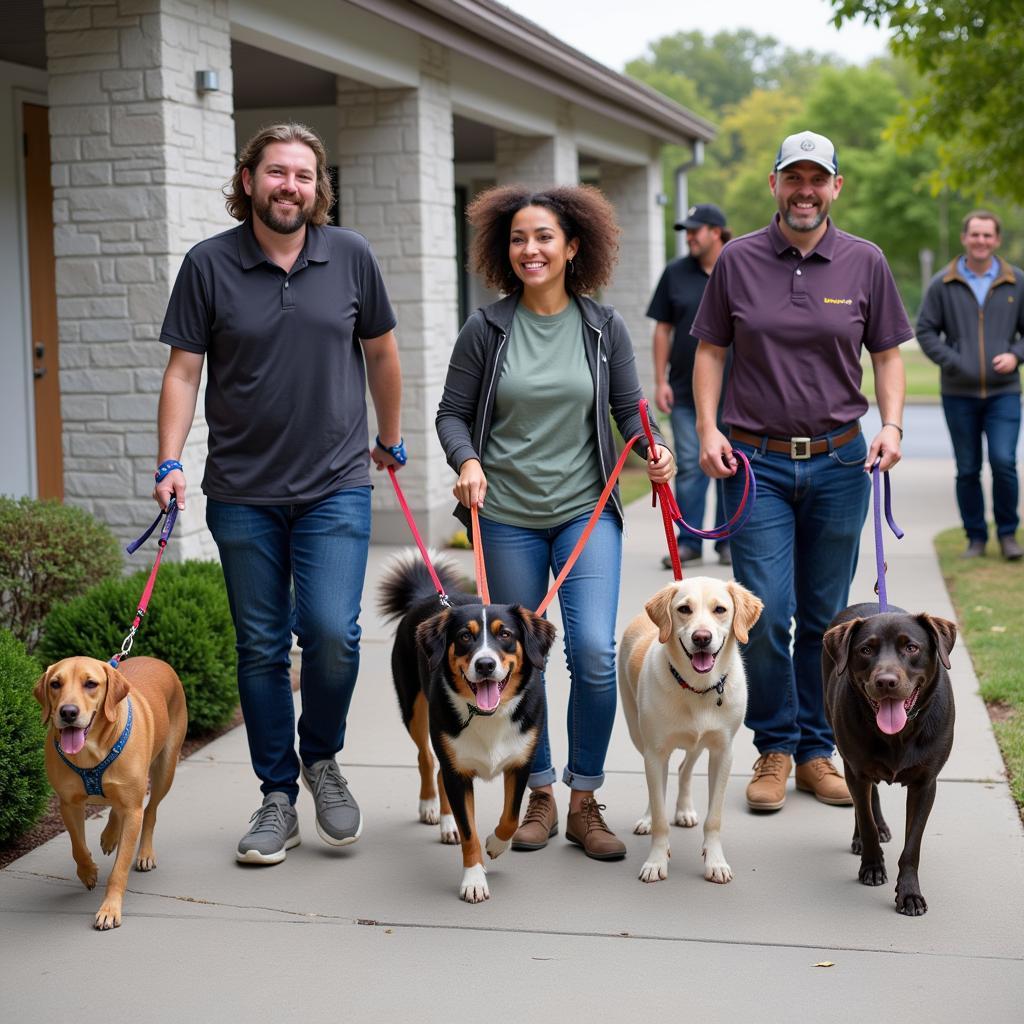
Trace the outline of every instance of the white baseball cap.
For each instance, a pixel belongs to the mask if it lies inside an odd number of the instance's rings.
[[[778,171],[792,164],[802,161],[812,161],[833,174],[838,174],[838,160],[834,145],[828,138],[810,131],[805,131],[788,136],[781,144],[773,169]]]

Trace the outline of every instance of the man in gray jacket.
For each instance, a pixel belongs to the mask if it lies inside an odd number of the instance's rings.
[[[917,338],[924,353],[941,367],[941,397],[956,460],[956,497],[967,538],[966,559],[984,555],[988,534],[981,480],[983,434],[986,440],[992,476],[992,503],[998,541],[1003,556],[1009,560],[1021,560],[1024,551],[1015,536],[1019,523],[1016,454],[1021,418],[1021,387],[1018,367],[1024,359],[1024,271],[994,256],[1002,237],[999,217],[986,210],[974,210],[963,219],[961,241],[965,251],[932,279],[924,296],[917,323]]]

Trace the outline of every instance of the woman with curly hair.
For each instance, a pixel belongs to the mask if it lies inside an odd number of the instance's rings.
[[[550,574],[561,570],[593,511],[617,458],[609,415],[625,437],[641,431],[637,401],[642,397],[631,341],[620,314],[587,296],[609,281],[617,255],[619,231],[611,205],[599,190],[588,186],[554,187],[538,193],[516,185],[493,188],[476,197],[466,214],[476,231],[470,257],[475,269],[506,297],[471,314],[456,340],[436,421],[439,439],[458,478],[456,515],[466,524],[477,505],[492,601],[538,607],[547,590]],[[623,510],[617,487],[580,557],[559,591],[571,687],[567,719],[569,755],[562,779],[571,789],[565,836],[597,860],[625,857],[625,846],[606,825],[594,794],[604,781],[604,763],[616,709],[615,624],[620,580]],[[546,723],[536,746],[529,783],[532,794],[522,823],[512,839],[513,850],[540,850],[559,829],[553,787],[556,778]],[[668,481],[674,472],[674,459],[659,437],[655,451],[646,453],[651,481]]]

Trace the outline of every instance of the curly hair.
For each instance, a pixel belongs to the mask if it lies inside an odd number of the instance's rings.
[[[554,214],[568,242],[577,238],[579,247],[565,280],[567,290],[580,294],[590,294],[609,282],[618,256],[620,230],[611,203],[597,187],[587,185],[554,187],[536,192],[521,184],[492,187],[478,194],[467,208],[466,215],[475,232],[471,245],[470,262],[472,269],[481,274],[489,287],[510,294],[523,288],[513,269],[508,255],[512,220],[517,212],[528,206],[542,206]]]
[[[245,191],[242,179],[243,170],[248,169],[250,176],[254,175],[266,147],[275,142],[297,142],[308,146],[314,153],[316,160],[316,187],[314,206],[308,222],[318,227],[326,224],[334,197],[327,166],[326,150],[320,137],[305,125],[295,122],[270,125],[263,128],[244,145],[237,161],[235,172],[224,188],[226,210],[235,219],[243,222],[252,215],[252,201]]]

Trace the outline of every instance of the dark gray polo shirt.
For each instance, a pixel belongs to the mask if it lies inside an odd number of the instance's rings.
[[[767,227],[727,243],[712,272],[692,328],[692,336],[722,347],[733,346],[733,360],[723,414],[726,424],[755,433],[777,437],[819,436],[860,418],[869,406],[862,392],[861,346],[872,352],[884,351],[914,337],[913,332],[885,257],[875,244],[839,230],[831,222],[815,250],[804,258],[787,240],[778,227],[778,215]]]
[[[289,273],[265,257],[248,221],[237,227],[199,243],[186,255],[173,289],[160,336],[165,344],[206,355],[208,374],[205,409],[209,432],[209,452],[202,486],[205,493],[220,501],[251,504],[303,503],[317,500],[343,489],[369,485],[365,371],[360,339],[380,337],[397,324],[378,266],[365,237],[345,228],[308,226],[305,247]]]

